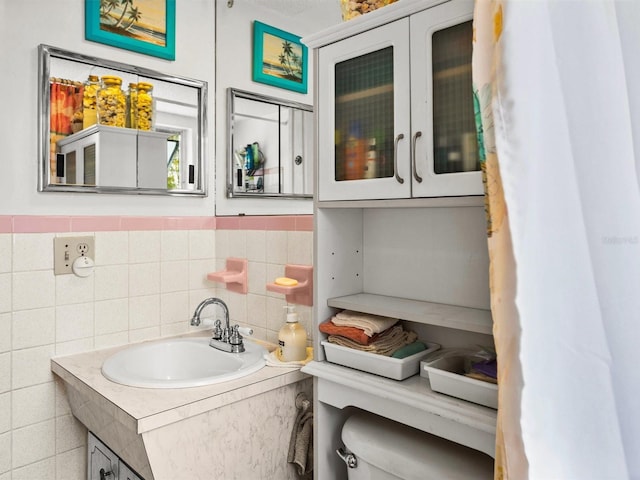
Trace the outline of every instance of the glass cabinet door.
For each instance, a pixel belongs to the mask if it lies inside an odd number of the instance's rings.
[[[425,99],[412,103],[412,118],[414,167],[413,196],[476,195],[483,193],[478,153],[473,101],[471,60],[472,56],[472,2],[458,0],[438,6],[411,17],[412,53],[419,55],[419,60],[412,65],[412,94],[414,99]]]
[[[341,200],[409,197],[410,193],[410,174],[408,161],[409,113],[409,69],[408,18],[388,24],[373,31],[359,34],[321,49],[319,55],[319,73],[321,88],[319,123],[320,166],[319,170],[319,200]]]

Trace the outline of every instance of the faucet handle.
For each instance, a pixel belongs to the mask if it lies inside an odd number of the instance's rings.
[[[246,327],[241,327],[237,326],[236,324],[236,327],[238,327],[238,331],[241,335],[246,336],[252,336],[254,332],[252,328]]]
[[[242,340],[243,338],[239,331],[240,327],[237,323],[232,329],[232,331],[229,339],[229,343],[233,345],[239,345],[243,343]]]
[[[215,321],[213,332],[213,338],[216,339],[221,339],[223,335],[223,331],[221,327],[221,322],[219,319]]]

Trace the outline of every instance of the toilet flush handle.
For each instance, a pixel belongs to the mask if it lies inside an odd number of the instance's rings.
[[[356,468],[357,466],[357,460],[356,456],[351,453],[347,453],[343,448],[338,448],[336,452],[349,468]]]

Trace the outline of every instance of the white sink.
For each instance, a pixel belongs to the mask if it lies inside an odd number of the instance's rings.
[[[268,353],[266,349],[254,343],[245,341],[245,353],[227,353],[209,346],[209,338],[176,338],[131,346],[114,354],[105,361],[102,367],[102,374],[111,381],[128,386],[150,388],[179,388],[203,386],[237,379],[260,370],[265,364],[264,354]]]

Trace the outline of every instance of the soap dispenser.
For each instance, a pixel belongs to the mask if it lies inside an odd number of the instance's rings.
[[[298,315],[295,309],[295,305],[285,305],[286,315],[286,322],[281,328],[278,335],[280,359],[285,362],[299,361],[304,360],[307,356],[306,350],[307,340],[307,333],[298,320]]]

